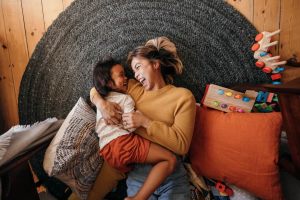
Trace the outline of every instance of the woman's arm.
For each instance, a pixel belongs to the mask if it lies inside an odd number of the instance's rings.
[[[144,127],[147,131],[136,131],[136,133],[147,139],[160,145],[167,148],[177,154],[182,155],[186,154],[188,152],[193,134],[195,118],[196,110],[195,100],[192,94],[191,93],[183,98],[181,98],[178,104],[178,108],[175,113],[174,119],[174,123],[170,125],[160,121],[151,120],[146,116],[142,113],[138,111],[133,113],[123,114],[123,121],[124,119],[128,120],[127,125],[131,127]]]
[[[121,119],[122,110],[120,106],[116,103],[107,101],[104,99],[102,97],[97,91],[94,87],[90,90],[90,99],[93,104],[100,110],[107,125],[115,125],[120,123]]]
[[[167,148],[175,153],[180,155],[184,155],[188,152],[192,138],[193,134],[195,118],[196,110],[195,100],[192,94],[191,96],[186,97],[179,107],[175,114],[174,123],[170,125],[160,121],[155,121],[155,120],[151,122],[147,129],[147,135],[150,140],[163,146]]]

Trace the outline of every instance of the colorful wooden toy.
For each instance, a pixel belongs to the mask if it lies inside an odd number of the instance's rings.
[[[232,196],[233,196],[234,192],[227,184],[226,186],[226,183],[220,181],[216,181],[212,179],[206,179],[207,183],[209,187],[215,187],[216,190],[213,189],[211,190],[213,194],[215,197],[222,196],[222,199],[228,199],[223,197]],[[219,194],[214,193],[217,191]],[[218,197],[217,199],[219,199]]]
[[[208,107],[209,107],[226,112],[237,112],[242,113],[247,112],[251,112],[253,106],[258,93],[252,90],[248,90],[244,93],[238,92],[227,88],[212,84],[208,84],[206,88],[205,94],[202,100],[202,104]]]
[[[251,47],[252,51],[268,52],[270,47],[278,44],[278,41],[271,42],[272,36],[273,36],[280,33],[280,30],[277,30],[273,32],[267,32],[265,31],[260,33],[256,35],[255,39],[256,43]]]
[[[286,61],[280,61],[280,56],[272,56],[269,52],[270,48],[273,46],[278,44],[278,41],[275,41],[271,42],[273,36],[277,34],[279,34],[280,30],[277,30],[273,32],[267,32],[265,31],[258,34],[255,38],[256,43],[252,45],[251,50],[254,51],[254,58],[258,61],[254,64],[259,68],[261,68],[263,72],[268,73],[276,74],[281,72],[285,69],[284,68],[279,66],[286,64]],[[282,83],[278,80],[282,77],[277,75],[272,77],[271,77],[273,81],[273,84],[280,84]]]

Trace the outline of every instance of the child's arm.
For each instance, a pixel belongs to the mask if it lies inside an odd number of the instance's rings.
[[[90,90],[90,99],[93,104],[100,110],[107,125],[116,125],[120,123],[121,119],[122,110],[120,106],[116,103],[107,101],[104,99],[102,97],[96,90],[94,87]]]

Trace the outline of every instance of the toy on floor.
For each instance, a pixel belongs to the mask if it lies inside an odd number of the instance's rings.
[[[208,107],[209,107],[226,112],[238,112],[242,113],[247,112],[251,112],[253,106],[257,95],[257,92],[256,92],[252,90],[248,90],[244,93],[239,92],[223,87],[212,84],[210,84],[206,86],[205,94],[202,100],[202,104],[203,104]]]
[[[224,200],[227,199],[229,200],[231,195],[232,197],[234,193],[232,189],[224,183],[220,181],[217,181],[212,179],[206,178],[207,184],[212,192],[213,195],[215,199],[220,199]]]
[[[281,76],[280,71],[281,73],[284,69],[284,68],[280,66],[286,64],[286,61],[279,61],[280,57],[281,56],[271,56],[273,55],[269,53],[270,48],[273,46],[278,44],[278,41],[275,41],[271,42],[272,36],[279,34],[280,30],[277,30],[273,32],[267,32],[265,31],[258,34],[255,38],[256,43],[252,45],[251,49],[254,51],[254,58],[258,60],[255,64],[257,67],[261,68],[263,72],[268,73],[272,73],[271,78],[273,80],[272,84],[281,84],[280,80]]]

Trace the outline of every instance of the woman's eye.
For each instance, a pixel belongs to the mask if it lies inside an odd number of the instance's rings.
[[[136,67],[137,71],[140,67],[140,65],[137,65]]]

